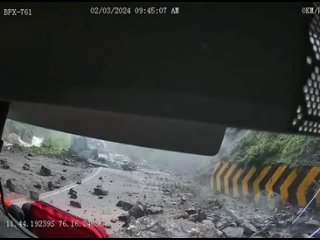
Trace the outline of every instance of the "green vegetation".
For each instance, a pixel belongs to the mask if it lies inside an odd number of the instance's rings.
[[[231,155],[231,159],[235,161],[240,161],[243,166],[261,166],[265,164],[282,163],[293,166],[304,165],[308,165],[318,160],[318,152],[320,157],[320,138],[296,135],[288,135],[263,132],[252,132],[235,148]]]
[[[70,139],[66,138],[56,138],[58,139],[50,138],[45,138],[43,142],[41,146],[42,147],[36,147],[34,146],[29,148],[25,148],[25,151],[35,154],[44,155],[59,155],[65,153],[68,149],[70,145]]]
[[[71,135],[64,133],[31,125],[24,123],[15,121],[8,119],[5,126],[4,131],[4,138],[10,134],[10,133],[14,133],[20,137],[24,142],[31,143],[34,135],[38,137],[44,138],[41,147],[18,147],[23,151],[32,153],[37,154],[60,154],[64,153],[64,151],[69,149],[71,142]]]

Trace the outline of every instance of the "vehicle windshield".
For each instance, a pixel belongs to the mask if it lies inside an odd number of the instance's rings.
[[[141,238],[158,237],[193,237],[214,238],[237,237],[302,237],[317,236],[317,231],[320,226],[318,211],[320,205],[319,184],[320,139],[315,137],[296,135],[290,135],[241,129],[228,128],[219,153],[211,157],[159,150],[105,141],[51,130],[7,119],[2,138],[4,142],[0,158],[0,173],[6,199],[19,206],[35,200],[43,201],[90,222],[100,224],[106,228],[111,237],[137,237]]]

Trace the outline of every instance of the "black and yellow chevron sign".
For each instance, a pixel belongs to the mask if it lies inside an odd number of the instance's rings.
[[[257,167],[241,168],[237,163],[221,162],[217,162],[214,168],[211,181],[211,188],[214,190],[236,198],[249,198],[258,203],[274,203],[277,201],[287,205],[288,203],[304,207],[314,195],[320,186],[317,182],[320,182],[320,167],[307,167],[291,168],[285,165],[268,165],[261,167]],[[320,207],[320,193],[313,202],[313,206]]]

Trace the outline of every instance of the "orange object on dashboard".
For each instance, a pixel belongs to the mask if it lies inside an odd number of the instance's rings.
[[[11,206],[13,204],[11,200],[7,199],[4,199],[4,203],[7,208]],[[1,195],[0,193],[0,197],[1,199]]]

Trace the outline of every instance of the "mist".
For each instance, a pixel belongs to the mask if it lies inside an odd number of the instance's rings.
[[[219,153],[214,156],[206,156],[184,153],[169,151],[155,149],[124,144],[89,138],[85,138],[90,142],[95,144],[100,151],[105,151],[126,156],[132,159],[140,162],[143,161],[148,166],[155,169],[169,171],[173,171],[176,173],[187,175],[195,175],[199,169],[209,170],[217,160],[227,159],[229,155],[237,144],[246,136],[251,132],[248,130],[240,130],[233,128],[227,128]],[[15,129],[30,129],[33,135],[33,141],[37,139],[38,143],[41,139],[63,140],[69,147],[73,139],[79,136],[62,132],[17,122],[11,120],[7,120],[4,130],[3,139],[5,139],[9,135],[11,131],[18,131]]]

